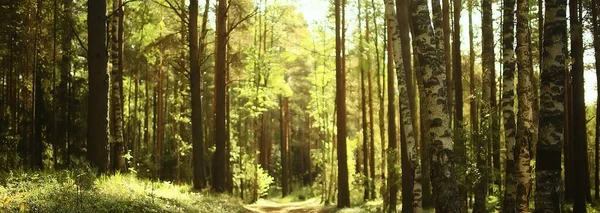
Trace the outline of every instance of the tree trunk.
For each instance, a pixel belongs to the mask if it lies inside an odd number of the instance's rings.
[[[388,212],[396,212],[397,205],[398,179],[399,172],[395,163],[398,162],[398,143],[396,137],[396,118],[394,105],[395,101],[395,90],[393,77],[394,75],[394,66],[392,45],[391,38],[392,32],[390,28],[390,24],[388,19],[387,24],[387,33],[388,37],[387,46],[388,60],[387,65],[388,103],[388,137],[387,162],[388,176],[387,180],[388,190],[388,198],[389,200],[387,208]],[[388,8],[386,2],[386,11]]]
[[[369,148],[370,146],[369,153],[369,162],[371,193],[370,191],[371,199],[376,199],[375,186],[375,178],[376,174],[375,170],[375,153],[374,130],[374,112],[373,108],[372,85],[372,78],[371,57],[371,52],[367,50],[368,80],[368,89],[369,121]],[[370,44],[369,16],[368,10],[366,13],[366,21],[365,19],[366,28],[365,43]]]
[[[107,116],[108,110],[108,86],[107,63],[108,57],[105,43],[106,39],[106,30],[105,26],[106,14],[106,0],[99,0],[88,2],[88,14],[87,18],[88,32],[88,68],[89,72],[88,81],[89,85],[88,100],[88,115],[87,122],[88,126],[87,141],[87,150],[94,150],[87,152],[87,157],[93,167],[98,168],[100,173],[107,173],[108,165],[108,156],[107,152],[108,138],[107,132],[108,126]]]
[[[572,164],[573,168],[581,168],[575,169],[574,178],[575,185],[573,197],[574,203],[573,212],[586,212],[586,199],[587,189],[586,184],[589,180],[586,173],[587,169],[587,146],[586,125],[585,104],[584,100],[583,55],[582,24],[579,16],[581,1],[575,0],[569,0],[569,7],[571,34],[571,56],[573,61],[571,75],[572,75],[573,121],[573,143],[571,145],[574,154]]]
[[[517,133],[516,147],[517,165],[517,193],[516,200],[518,212],[529,212],[529,199],[531,188],[531,170],[530,161],[531,159],[530,148],[533,136],[533,111],[532,107],[533,93],[531,74],[532,70],[530,55],[531,49],[530,43],[529,12],[529,8],[528,1],[524,0],[517,0],[517,29],[516,33],[517,37],[517,45],[516,52],[517,56],[518,82],[517,92],[518,96]]]
[[[595,156],[594,160],[595,172],[594,180],[595,186],[595,198],[596,200],[600,199],[600,168],[599,161],[600,155],[599,151],[600,147],[600,103],[600,89],[597,89],[598,96],[596,110],[596,123],[595,130],[596,134],[595,141]],[[600,82],[600,24],[598,10],[600,6],[598,0],[593,0],[591,5],[592,9],[592,23],[593,25],[592,30],[594,36],[593,41],[595,56],[596,64],[595,62],[596,70],[597,82]]]
[[[516,193],[517,189],[516,172],[516,168],[515,143],[516,139],[515,134],[516,132],[514,100],[515,90],[514,86],[515,68],[514,38],[515,0],[504,0],[503,15],[503,26],[502,30],[503,38],[503,76],[502,111],[504,125],[505,143],[506,152],[505,185],[504,197],[502,209],[504,213],[512,213],[516,212]]]
[[[223,192],[226,190],[225,181],[225,175],[226,173],[224,165],[230,160],[225,158],[226,145],[225,116],[225,69],[226,63],[227,33],[226,24],[227,4],[227,0],[219,0],[216,17],[216,36],[215,63],[215,139],[216,149],[212,163],[212,171],[213,191],[218,192]]]
[[[536,158],[536,190],[535,194],[536,212],[560,212],[561,210],[561,177],[561,158],[563,142],[564,116],[564,89],[566,76],[567,40],[567,32],[566,13],[562,13],[557,11],[566,11],[566,1],[550,0],[546,0],[546,22],[544,26],[544,34],[542,66],[540,90],[540,115],[539,142],[537,143]]]
[[[282,129],[283,134],[281,140],[281,154],[282,176],[282,197],[287,196],[290,192],[290,168],[289,147],[290,129],[290,125],[289,98],[284,96],[281,101],[282,105],[281,113]]]
[[[466,139],[463,129],[464,125],[463,116],[463,102],[462,69],[461,48],[460,50],[461,43],[461,39],[460,35],[461,31],[460,20],[462,9],[462,5],[461,0],[453,0],[453,25],[454,29],[453,33],[452,60],[454,87],[454,120],[455,146],[455,155],[457,163],[456,166],[458,176],[459,198],[461,206],[461,211],[466,212],[467,208],[466,202],[467,190],[465,178],[466,164],[466,152],[467,154],[465,143]]]
[[[386,0],[386,15],[388,22],[389,31],[391,32],[391,37],[390,41],[395,64],[395,69],[397,75],[401,117],[402,130],[406,138],[406,153],[401,154],[407,156],[401,160],[408,160],[408,169],[407,171],[403,165],[403,174],[408,173],[413,180],[411,186],[413,188],[403,189],[404,190],[412,191],[412,203],[407,204],[403,202],[403,212],[407,206],[411,206],[413,212],[422,212],[422,199],[421,194],[422,190],[421,181],[421,171],[417,149],[417,144],[415,138],[413,120],[413,115],[410,109],[409,98],[406,81],[407,75],[403,61],[403,57],[400,38],[400,28],[394,12],[394,1],[390,0]]]
[[[337,149],[338,171],[338,200],[337,205],[339,208],[351,206],[350,205],[348,179],[347,153],[346,142],[346,110],[345,89],[346,91],[345,69],[342,54],[343,56],[343,45],[344,39],[342,38],[344,33],[343,20],[342,22],[343,16],[340,12],[341,1],[346,2],[343,0],[335,0],[336,32],[336,86],[337,130]]]
[[[362,143],[363,164],[364,170],[363,175],[364,181],[363,179],[364,193],[363,198],[365,201],[369,200],[371,191],[369,171],[369,151],[370,147],[369,138],[369,132],[367,120],[367,98],[365,80],[365,72],[368,70],[365,70],[366,65],[363,57],[364,53],[362,27],[362,22],[361,18],[362,14],[361,2],[358,0],[358,17],[359,41],[358,48],[359,54],[358,58],[359,64],[360,79],[361,107],[361,115]]]
[[[203,136],[202,103],[201,93],[202,81],[199,60],[199,47],[202,51],[202,55],[204,55],[205,46],[202,42],[201,47],[198,46],[199,41],[198,32],[198,0],[191,0],[189,8],[190,14],[189,25],[189,29],[190,73],[190,82],[192,114],[191,118],[192,128],[192,145],[193,183],[195,189],[201,189],[206,187],[206,178],[204,172],[204,153]],[[203,21],[202,25],[203,35],[200,41],[204,42],[204,30],[206,26],[206,21]],[[207,8],[205,4],[205,12],[203,15],[203,20],[206,20],[208,6]]]
[[[473,22],[473,14],[474,0],[469,0],[468,5],[469,32],[469,58],[470,94],[470,113],[471,135],[471,147],[479,143],[479,129],[478,106],[478,96],[476,90],[476,86],[475,67],[474,35]],[[473,175],[465,177],[466,181],[465,184],[475,182]],[[467,196],[470,198],[472,196]],[[469,204],[473,203],[471,201]]]
[[[59,92],[58,96],[60,109],[59,112],[59,123],[57,132],[58,136],[57,139],[60,140],[61,148],[63,151],[63,163],[65,167],[69,165],[70,159],[69,161],[68,140],[69,142],[68,113],[69,104],[68,97],[68,85],[71,80],[70,74],[71,70],[71,62],[72,58],[71,51],[71,42],[73,38],[73,35],[70,30],[70,24],[66,24],[72,22],[72,0],[63,0],[62,32],[61,41],[61,49],[62,55],[59,63],[60,71],[60,81],[58,90]]]
[[[125,167],[125,163],[121,157],[124,153],[123,124],[123,112],[121,94],[122,78],[123,74],[122,61],[122,36],[118,36],[121,34],[119,27],[122,22],[121,18],[122,16],[121,0],[113,0],[113,10],[115,14],[111,19],[111,27],[110,31],[111,37],[111,62],[112,64],[110,82],[111,80],[111,93],[110,108],[111,118],[110,122],[111,130],[112,151],[111,156],[111,171],[124,171]]]
[[[438,37],[432,29],[426,0],[417,0],[410,3],[411,19],[413,27],[413,37],[416,41],[415,52],[419,62],[419,70],[423,75],[423,82],[426,99],[425,100],[429,117],[428,122],[431,138],[431,144],[429,152],[431,155],[431,174],[436,211],[445,212],[461,212],[460,203],[458,199],[458,189],[456,181],[456,176],[454,172],[454,157],[452,141],[452,134],[449,117],[449,112],[446,94],[440,94],[447,89],[446,80],[446,76],[443,57],[443,48],[436,47]]]

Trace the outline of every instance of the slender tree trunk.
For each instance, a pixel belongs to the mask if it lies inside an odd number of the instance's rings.
[[[471,146],[474,146],[479,143],[479,129],[478,106],[478,98],[476,90],[476,86],[475,67],[474,35],[473,22],[473,14],[474,0],[469,0],[468,5],[469,34],[469,58],[470,94],[470,112],[471,134]],[[471,183],[475,181],[473,176],[467,176],[466,179],[466,183]],[[470,194],[468,197],[471,198]],[[471,201],[469,204],[473,203]]]
[[[574,203],[573,212],[586,212],[586,186],[589,180],[586,173],[587,169],[587,144],[586,125],[585,104],[584,100],[583,57],[582,22],[579,16],[581,1],[577,0],[569,0],[569,7],[571,34],[571,56],[573,61],[571,75],[572,73],[573,123],[573,141],[572,145],[574,153],[573,164],[574,168],[581,168],[575,169],[574,178],[575,185],[573,197]]]
[[[596,123],[595,130],[596,134],[595,141],[595,156],[594,160],[595,172],[594,180],[595,186],[595,198],[596,200],[600,199],[600,168],[599,161],[600,155],[599,151],[600,147],[600,103],[600,89],[597,89],[598,96],[596,110]],[[591,5],[592,9],[592,23],[593,25],[592,30],[594,36],[593,41],[595,56],[596,64],[595,62],[596,70],[597,82],[600,82],[600,24],[598,10],[600,6],[598,0],[593,0]]]
[[[360,82],[361,104],[361,116],[362,122],[361,122],[363,141],[362,147],[363,159],[363,168],[364,166],[363,179],[364,193],[363,197],[365,201],[369,200],[371,191],[369,171],[369,144],[369,132],[367,120],[367,98],[365,80],[365,72],[369,70],[365,70],[366,64],[363,62],[365,61],[363,57],[364,53],[362,27],[362,7],[361,0],[357,1],[358,7],[358,18],[359,40],[358,48],[359,50],[359,54],[358,58],[359,62]]]
[[[483,115],[481,122],[482,128],[487,129],[484,134],[486,134],[485,140],[478,140],[475,146],[476,153],[478,176],[475,188],[475,201],[474,212],[486,212],[487,194],[488,188],[489,170],[488,163],[492,163],[488,160],[490,143],[494,143],[492,139],[495,133],[492,129],[492,125],[494,112],[492,104],[492,98],[495,102],[495,97],[492,91],[495,87],[494,82],[495,75],[493,30],[492,9],[492,0],[483,0],[482,3],[482,84],[482,106],[480,109],[482,117]],[[487,128],[483,126],[488,126]]]
[[[289,155],[289,100],[287,97],[280,97],[281,107],[280,111],[281,123],[281,142],[280,147],[281,155],[282,177],[281,181],[282,185],[282,197],[287,196],[290,192],[290,178],[289,173],[290,175],[289,159],[288,157]]]
[[[531,157],[530,148],[533,136],[533,111],[532,107],[533,93],[531,74],[532,70],[530,55],[531,49],[530,42],[529,13],[529,8],[528,1],[522,0],[517,0],[517,29],[516,33],[517,37],[517,45],[516,52],[517,56],[518,82],[517,92],[518,96],[517,133],[516,147],[517,165],[517,193],[516,200],[518,212],[529,212],[529,199],[531,188],[531,168],[530,163]]]
[[[444,56],[446,72],[446,83],[448,88],[447,92],[449,113],[450,121],[453,121],[453,117],[454,115],[453,111],[454,105],[453,100],[454,102],[454,89],[452,69],[452,63],[453,63],[451,51],[450,34],[451,34],[450,29],[450,5],[449,0],[442,0],[442,16],[443,28]]]
[[[536,212],[561,212],[561,201],[559,198],[561,195],[561,158],[563,142],[564,116],[564,88],[566,76],[567,40],[567,31],[566,14],[558,11],[566,11],[567,2],[562,0],[546,0],[546,22],[544,26],[544,32],[543,53],[540,92],[541,98],[539,143],[537,143],[536,158],[536,190],[535,194]]]
[[[204,152],[203,139],[202,100],[201,96],[202,80],[199,62],[199,51],[198,22],[198,0],[191,0],[190,3],[189,35],[190,67],[190,82],[192,114],[191,120],[192,124],[192,145],[193,183],[195,189],[201,189],[206,187],[206,177],[204,173]],[[205,6],[205,12],[203,15],[203,20],[205,20],[207,15],[206,10],[209,8]],[[206,21],[203,21],[202,25],[202,30],[204,30],[206,26]],[[204,54],[205,45],[202,43],[202,54]],[[203,38],[201,41],[204,42]]]
[[[100,173],[105,173],[108,169],[108,156],[107,152],[108,138],[107,132],[108,126],[107,116],[108,112],[108,86],[107,63],[108,57],[105,43],[106,39],[106,29],[105,25],[106,15],[106,0],[98,0],[88,2],[88,16],[87,20],[88,30],[88,68],[89,72],[88,81],[89,85],[88,100],[88,115],[87,122],[88,126],[87,141],[87,150],[95,150],[87,152],[87,157],[93,167],[98,168]]]
[[[113,0],[113,10],[116,14],[111,18],[111,31],[110,29],[112,43],[111,44],[111,61],[112,65],[110,81],[111,79],[111,95],[110,106],[111,120],[110,120],[112,144],[111,163],[111,171],[124,171],[125,167],[125,163],[121,157],[124,153],[123,124],[123,112],[121,95],[122,79],[123,72],[122,63],[122,36],[118,36],[121,34],[120,29],[122,15],[121,0]]]
[[[371,66],[372,61],[371,60],[371,56],[370,51],[367,51],[368,83],[368,89],[369,121],[369,148],[370,146],[369,153],[369,162],[371,193],[370,191],[371,199],[376,199],[375,186],[375,178],[376,174],[375,170],[375,153],[374,130],[374,112],[373,108],[372,85],[372,74],[373,70]],[[370,44],[369,16],[368,10],[366,13],[366,21],[365,19],[366,28],[365,43]]]
[[[59,95],[58,93],[59,105],[59,123],[57,132],[58,136],[57,139],[61,141],[60,144],[63,151],[63,163],[65,167],[69,165],[68,137],[69,133],[68,123],[68,110],[69,104],[68,97],[68,85],[71,80],[70,75],[71,69],[71,62],[72,58],[71,53],[71,43],[73,36],[71,32],[69,23],[72,23],[72,1],[68,0],[63,0],[62,30],[61,43],[61,49],[62,55],[59,63],[60,71],[60,82],[58,87]]]
[[[225,158],[226,145],[225,118],[225,76],[227,37],[226,21],[227,13],[227,4],[226,0],[219,0],[218,3],[216,23],[217,30],[216,31],[215,64],[215,136],[216,150],[214,156],[212,170],[213,191],[218,192],[223,192],[226,190],[225,181],[225,175],[226,173],[224,165],[230,160]]]
[[[164,149],[163,147],[165,130],[164,113],[164,93],[165,93],[163,89],[164,85],[163,72],[162,68],[163,64],[163,59],[161,54],[158,59],[157,70],[157,86],[156,90],[157,95],[156,100],[156,124],[155,122],[156,127],[155,158],[155,162],[157,177],[161,179],[163,172],[162,157]]]
[[[515,145],[516,139],[515,135],[516,131],[514,102],[515,90],[514,86],[515,66],[514,40],[515,0],[504,0],[503,13],[503,26],[502,30],[503,38],[503,81],[502,106],[505,140],[506,158],[505,179],[506,177],[503,205],[502,208],[504,213],[512,213],[516,212],[516,193],[517,189],[516,172],[516,166]]]
[[[390,22],[386,17],[388,41],[387,43],[388,59],[387,69],[388,99],[388,137],[387,162],[388,176],[387,180],[388,190],[388,196],[389,202],[387,208],[388,212],[396,212],[397,205],[398,179],[399,172],[395,163],[398,162],[398,143],[396,137],[396,119],[394,103],[395,103],[395,89],[393,77],[394,75],[394,66],[392,45],[391,38],[392,32],[390,26]],[[387,3],[386,4],[386,10],[388,10]]]
[[[412,189],[403,189],[406,190],[412,191],[412,204],[407,205],[403,202],[403,210],[408,206],[412,206],[412,212],[422,212],[422,199],[421,194],[422,190],[421,181],[421,171],[417,149],[416,137],[414,132],[413,115],[410,109],[409,97],[406,80],[407,76],[403,59],[400,37],[400,28],[394,12],[394,1],[390,0],[386,0],[386,15],[388,22],[388,26],[392,36],[390,42],[391,43],[398,83],[402,129],[406,139],[406,153],[401,153],[406,156],[403,160],[408,160],[407,164],[409,165],[408,170],[404,170],[407,167],[403,167],[403,174],[408,172],[413,180]]]
[[[464,125],[463,116],[463,99],[462,72],[461,42],[460,32],[461,32],[460,20],[462,9],[462,4],[461,0],[453,0],[453,25],[454,29],[453,33],[452,60],[454,87],[454,98],[455,96],[454,105],[454,116],[455,150],[455,155],[457,163],[456,166],[458,177],[459,197],[461,205],[461,211],[466,212],[467,208],[466,202],[467,190],[465,178],[466,164],[466,148],[465,143],[466,139],[463,129]]]
[[[350,207],[348,179],[347,152],[346,147],[346,107],[345,92],[346,88],[345,71],[343,59],[343,42],[345,42],[343,38],[344,30],[340,6],[344,7],[340,3],[345,0],[335,0],[336,31],[336,97],[337,115],[336,113],[337,121],[337,146],[338,174],[338,198],[337,207]]]

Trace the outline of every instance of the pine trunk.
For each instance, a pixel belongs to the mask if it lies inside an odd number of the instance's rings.
[[[344,7],[340,3],[345,0],[335,0],[336,32],[336,101],[337,115],[336,113],[337,120],[336,124],[337,128],[337,141],[338,181],[338,193],[337,197],[338,199],[337,206],[340,208],[350,206],[348,176],[347,154],[346,139],[347,130],[346,127],[346,100],[345,96],[346,92],[346,85],[343,52],[343,42],[345,42],[343,36],[344,32],[343,21],[342,22],[343,17],[340,6]]]
[[[461,206],[461,210],[466,213],[467,209],[466,200],[467,194],[467,190],[465,178],[466,168],[466,153],[467,153],[465,144],[466,140],[463,129],[464,125],[463,108],[462,62],[461,51],[461,39],[460,35],[461,31],[460,20],[462,9],[462,4],[461,0],[453,0],[453,33],[452,60],[454,87],[454,117],[455,155],[457,164],[456,164],[459,192],[459,198]]]
[[[226,188],[225,183],[226,173],[224,165],[228,164],[229,159],[226,159],[226,142],[225,119],[225,89],[226,85],[225,78],[226,67],[227,29],[226,23],[227,15],[227,0],[219,0],[216,15],[216,37],[215,60],[215,112],[215,134],[214,138],[216,147],[215,153],[212,162],[212,182],[213,180],[212,188],[214,192],[225,192]]]
[[[89,85],[88,100],[88,115],[87,122],[88,126],[87,141],[87,150],[95,150],[87,152],[87,156],[92,166],[98,168],[100,173],[105,173],[108,169],[108,155],[107,151],[108,139],[107,131],[108,127],[107,114],[108,116],[108,84],[107,63],[108,59],[107,50],[105,43],[106,39],[106,29],[105,25],[106,15],[106,0],[99,0],[88,2],[88,16],[87,20],[88,30],[88,68],[89,72],[88,81]]]

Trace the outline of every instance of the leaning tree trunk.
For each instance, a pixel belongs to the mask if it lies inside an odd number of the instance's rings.
[[[431,25],[427,1],[423,0],[416,0],[411,2],[410,6],[413,29],[413,37],[416,41],[415,52],[419,62],[419,69],[423,74],[424,89],[426,96],[426,103],[427,109],[430,113],[428,124],[430,128],[431,142],[430,150],[431,158],[431,173],[434,199],[436,203],[436,210],[442,212],[461,212],[460,201],[456,199],[459,195],[454,170],[454,159],[452,137],[452,133],[449,121],[449,111],[447,105],[447,99],[446,95],[441,93],[447,89],[446,80],[445,66],[443,58],[443,48],[436,47],[437,41]]]
[[[422,190],[421,181],[421,172],[413,123],[413,116],[410,109],[409,96],[407,89],[406,76],[406,70],[404,69],[403,56],[401,50],[400,32],[396,14],[393,13],[395,8],[393,0],[385,0],[385,11],[389,29],[391,33],[390,41],[392,46],[392,51],[395,64],[395,68],[397,76],[400,105],[401,121],[403,132],[406,138],[406,144],[407,154],[407,158],[410,164],[411,171],[402,171],[404,172],[412,172],[413,182],[412,192],[413,200],[412,207],[414,212],[423,212],[421,194]]]
[[[532,107],[533,91],[531,75],[532,69],[530,57],[531,48],[530,44],[529,11],[528,1],[524,0],[517,0],[517,46],[516,50],[517,54],[518,82],[517,92],[518,96],[517,135],[516,145],[517,167],[517,193],[516,200],[518,212],[529,212],[529,199],[531,188],[531,168],[530,163],[531,157],[530,148],[533,136],[533,111]]]
[[[564,89],[566,76],[567,38],[566,7],[566,0],[546,0],[546,21],[544,25],[544,32],[543,53],[540,92],[540,117],[539,140],[537,144],[536,157],[536,190],[535,194],[536,212],[561,212],[561,202],[560,198],[561,194],[562,181],[561,176],[561,159],[563,142],[564,116]]]
[[[514,84],[515,66],[514,39],[515,0],[504,0],[503,15],[503,26],[502,30],[503,36],[503,74],[502,101],[502,108],[504,127],[506,155],[506,161],[505,176],[506,178],[503,204],[502,209],[504,213],[512,213],[516,212],[516,190],[517,192],[516,180],[515,143],[516,139],[515,135],[516,131],[514,100],[515,91]]]

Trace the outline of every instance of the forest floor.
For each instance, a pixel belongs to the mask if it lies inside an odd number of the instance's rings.
[[[318,198],[313,198],[304,201],[294,202],[283,202],[283,203],[270,200],[266,200],[262,199],[253,204],[245,205],[244,208],[250,213],[261,213],[265,212],[286,213],[324,213],[335,212],[335,209],[332,207],[323,206],[320,202]]]

